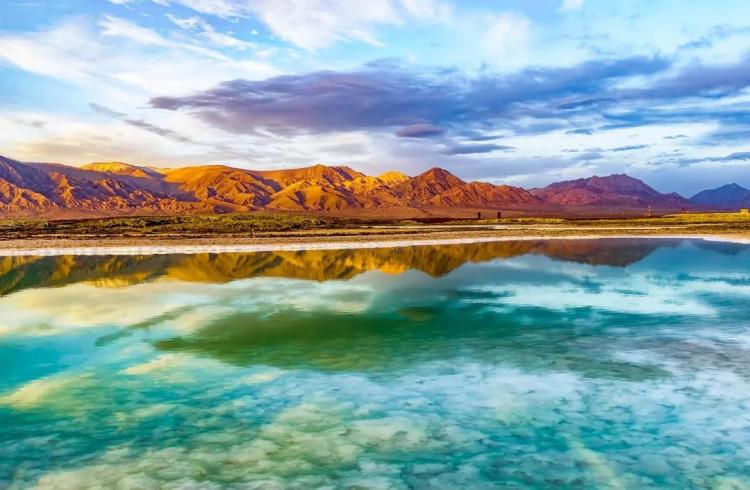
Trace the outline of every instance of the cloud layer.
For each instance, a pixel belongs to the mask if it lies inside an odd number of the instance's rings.
[[[622,59],[591,61],[568,68],[531,68],[507,75],[486,75],[470,78],[458,71],[417,72],[402,65],[389,62],[372,63],[357,71],[322,71],[299,75],[286,75],[259,81],[237,80],[226,82],[213,89],[185,97],[156,97],[151,100],[152,107],[171,110],[185,109],[192,110],[211,123],[231,132],[248,133],[264,130],[285,134],[300,132],[318,133],[367,129],[396,129],[399,136],[441,134],[441,129],[481,127],[505,127],[523,130],[522,118],[538,120],[571,120],[591,107],[601,108],[614,103],[615,98],[626,96],[647,99],[667,93],[657,85],[651,88],[652,96],[645,90],[628,95],[611,87],[616,83],[630,77],[653,75],[670,67],[669,61],[658,58],[632,57]],[[528,123],[525,128],[532,131],[543,129]]]
[[[473,78],[454,70],[419,72],[392,62],[376,62],[354,71],[321,71],[298,75],[287,75],[256,81],[240,79],[222,83],[216,88],[185,97],[157,97],[150,100],[153,108],[190,111],[212,125],[233,133],[248,134],[266,131],[283,135],[356,131],[393,131],[398,137],[417,138],[441,137],[447,132],[457,133],[473,130],[478,141],[486,140],[486,131],[503,129],[515,134],[540,134],[562,129],[572,134],[592,134],[601,130],[695,120],[699,111],[721,124],[750,128],[750,120],[744,107],[733,105],[723,107],[715,102],[741,95],[750,85],[750,58],[724,65],[706,65],[695,63],[685,67],[675,66],[670,60],[658,57],[631,57],[619,59],[590,61],[567,68],[530,68],[511,74],[484,74]],[[615,152],[643,149],[649,145],[637,144],[613,148]],[[448,154],[474,153],[457,151]]]

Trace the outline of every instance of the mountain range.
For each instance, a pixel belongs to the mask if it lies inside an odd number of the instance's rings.
[[[560,182],[543,188],[526,190],[520,187],[479,182],[467,182],[440,168],[433,168],[416,176],[408,176],[400,172],[390,172],[377,176],[369,176],[345,166],[316,165],[297,169],[254,171],[218,165],[172,168],[158,168],[115,162],[90,164],[79,167],[50,163],[27,163],[0,156],[0,215],[7,217],[90,217],[147,214],[219,213],[260,211],[320,213],[369,217],[475,216],[476,212],[501,210],[510,214],[583,215],[639,214],[650,208],[654,212],[666,212],[697,208],[732,208],[736,201],[749,198],[735,189],[706,191],[695,196],[692,201],[675,194],[662,194],[637,179],[622,174]]]

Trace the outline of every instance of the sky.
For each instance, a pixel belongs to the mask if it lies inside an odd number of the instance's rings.
[[[743,0],[207,0],[4,0],[0,6],[0,154],[14,159],[79,165],[102,160],[163,167],[218,164],[255,169],[288,168],[320,163],[349,166],[372,175],[395,169],[414,175],[437,165],[463,178],[532,187],[575,178],[624,173],[643,179],[660,191],[687,194],[733,182],[750,188],[750,2]]]

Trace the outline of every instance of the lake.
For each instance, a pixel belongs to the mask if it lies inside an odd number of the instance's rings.
[[[674,239],[605,239],[497,242],[466,245],[377,249],[178,255],[0,257],[0,488],[311,488],[718,488],[750,488],[750,246],[728,243]]]

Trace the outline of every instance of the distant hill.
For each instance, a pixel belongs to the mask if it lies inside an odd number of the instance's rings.
[[[600,214],[628,212],[638,214],[650,206],[656,211],[675,211],[691,206],[691,202],[675,194],[662,194],[640,181],[624,174],[568,181],[529,191],[519,187],[481,182],[467,182],[438,167],[412,177],[396,171],[376,176],[369,176],[345,166],[316,165],[303,168],[280,170],[249,170],[220,165],[198,166],[168,169],[134,165],[118,162],[94,163],[79,167],[48,163],[25,163],[0,156],[0,215],[6,217],[85,217],[142,214],[219,213],[262,211],[318,213],[379,217],[469,216],[477,211],[496,210],[544,214],[589,213]]]
[[[624,174],[617,174],[604,177],[595,176],[588,178],[555,183],[541,189],[533,189],[531,193],[546,203],[570,207],[579,207],[583,206],[596,207],[627,208],[645,208],[650,207],[661,210],[672,210],[692,207],[692,203],[678,194],[662,194],[639,180]]]
[[[736,183],[732,183],[715,189],[705,190],[695,195],[690,199],[694,204],[706,207],[720,209],[733,210],[750,207],[750,190],[740,186]]]

